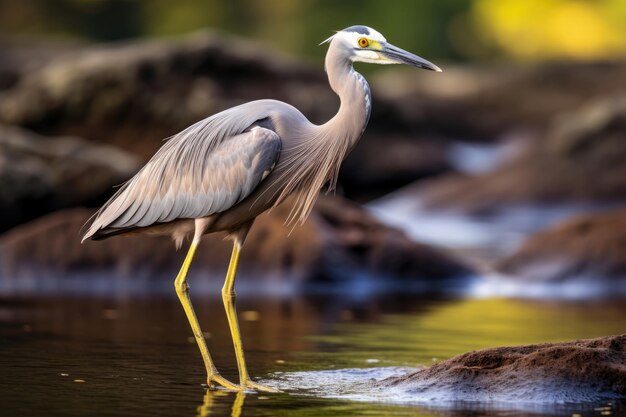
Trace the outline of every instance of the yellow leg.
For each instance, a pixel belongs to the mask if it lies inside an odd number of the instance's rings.
[[[199,242],[199,238],[195,238],[192,242],[183,264],[175,280],[175,289],[185,312],[195,338],[201,353],[207,372],[207,382],[210,388],[214,388],[216,384],[228,389],[237,390],[241,390],[241,387],[228,381],[220,375],[215,367],[209,352],[190,299],[189,294],[189,290],[186,279],[189,268],[191,264],[197,247]]]
[[[234,289],[234,283],[238,264],[241,245],[238,241],[235,241],[224,285],[222,289],[222,297],[232,337],[238,366],[240,381],[240,385],[244,387],[269,392],[278,392],[275,389],[256,383],[250,379],[246,365],[235,306],[236,295]]]

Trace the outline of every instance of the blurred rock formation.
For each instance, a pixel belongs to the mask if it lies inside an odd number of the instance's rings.
[[[436,290],[472,275],[470,268],[443,251],[411,241],[400,231],[381,224],[357,205],[339,197],[321,197],[307,223],[292,230],[283,225],[291,206],[287,203],[259,217],[247,241],[241,263],[242,280],[272,280],[329,282],[334,283],[356,279],[372,280],[382,287],[399,279],[412,286],[421,284],[426,288]],[[14,229],[0,237],[0,276],[10,280],[18,280],[28,277],[82,275],[88,279],[90,271],[111,275],[111,279],[156,280],[163,278],[171,280],[179,269],[186,250],[176,252],[170,238],[150,238],[143,236],[121,237],[80,245],[80,230],[94,210],[74,209],[55,213]],[[217,272],[220,284],[233,243],[223,240],[223,235],[214,234],[205,237],[193,266],[193,274],[206,276],[208,270]]]
[[[620,209],[612,212],[587,215],[569,219],[550,228],[529,237],[515,253],[499,262],[496,268],[503,273],[529,283],[536,282],[555,283],[577,281],[586,282],[592,286],[596,286],[608,281],[616,288],[620,280],[622,288],[626,285],[626,210]]]
[[[92,141],[109,143],[138,154],[146,161],[161,145],[162,140],[191,124],[226,108],[255,99],[275,98],[294,105],[315,122],[323,123],[335,114],[339,101],[328,85],[322,64],[308,65],[278,54],[265,45],[209,33],[201,33],[185,38],[155,41],[134,41],[94,46],[74,45],[65,49],[58,45],[25,48],[20,49],[8,43],[0,46],[0,52],[7,57],[6,66],[0,66],[0,81],[4,72],[5,88],[0,90],[0,122],[24,127],[46,135],[73,135]],[[350,195],[361,198],[375,196],[419,178],[440,173],[451,168],[445,157],[444,146],[428,137],[417,140],[405,129],[421,130],[421,122],[415,124],[408,117],[394,116],[398,109],[375,95],[373,121],[361,148],[348,163],[356,169],[348,168],[342,173],[344,190]],[[380,149],[394,148],[395,143],[404,150],[392,156],[394,164],[380,163]]]
[[[626,201],[626,113],[626,100],[618,98],[602,100],[594,103],[587,103],[580,109],[554,117],[548,130],[537,139],[529,140],[520,154],[504,165],[487,173],[475,175],[445,175],[424,183],[417,183],[396,194],[396,198],[419,199],[427,208],[444,209],[473,213],[486,213],[506,206],[544,204],[591,203],[603,204]]]
[[[106,270],[137,272],[146,257],[158,268],[173,274],[179,263],[165,240],[123,240],[117,243],[77,246],[78,230],[88,211],[62,211],[30,224],[26,222],[53,211],[80,206],[97,207],[162,145],[162,140],[195,121],[242,102],[264,98],[282,99],[300,108],[313,122],[322,123],[335,113],[339,102],[328,86],[321,62],[305,64],[275,52],[264,45],[206,32],[187,37],[162,40],[141,40],[97,45],[0,42],[0,232],[15,228],[2,237],[1,259],[6,271],[43,267],[61,271],[96,265]],[[535,66],[445,67],[444,74],[389,69],[370,77],[374,100],[371,121],[362,141],[344,163],[339,180],[339,191],[352,200],[365,201],[389,194],[404,207],[418,206],[431,212],[449,211],[486,217],[506,207],[581,204],[592,209],[623,205],[626,199],[626,87],[626,61],[549,63]],[[261,219],[248,245],[248,268],[259,265],[272,271],[299,269],[307,276],[337,276],[342,268],[403,276],[430,276],[436,279],[467,273],[467,268],[437,250],[410,242],[400,231],[386,227],[344,201],[320,201],[310,224],[295,230],[289,239],[279,219],[284,207]],[[626,255],[618,229],[591,224],[602,229],[603,250],[596,249],[593,261],[567,244],[554,244],[573,257],[571,265],[553,275],[561,278],[574,268],[597,272],[596,266],[623,269],[613,260]],[[527,276],[522,263],[545,262],[545,242],[532,239],[515,255],[497,264],[503,271]],[[499,145],[514,142],[505,158],[482,157],[472,171],[454,154],[459,145]],[[208,265],[220,265],[229,253],[228,245],[211,239],[212,252],[203,256]],[[576,249],[599,237],[572,233],[563,225],[565,232],[546,232],[547,236],[566,234]],[[58,240],[62,253],[51,247],[38,249],[38,237],[44,242]],[[137,254],[122,249],[132,246]]]
[[[45,137],[20,128],[0,125],[0,232],[21,223],[55,210],[81,205],[94,204],[110,194],[112,186],[124,182],[139,168],[139,159],[128,153],[109,145],[92,143],[73,137]]]

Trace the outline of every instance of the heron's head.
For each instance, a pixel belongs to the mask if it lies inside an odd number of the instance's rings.
[[[416,55],[388,43],[383,35],[377,31],[369,27],[360,25],[355,25],[339,31],[322,43],[330,43],[332,47],[340,49],[342,54],[353,62],[363,62],[377,64],[405,64],[438,72],[442,71],[439,67],[428,61]]]

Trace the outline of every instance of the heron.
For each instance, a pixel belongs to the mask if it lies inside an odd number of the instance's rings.
[[[355,25],[339,31],[320,44],[328,44],[325,67],[331,89],[339,96],[340,106],[337,114],[324,124],[318,125],[311,122],[296,108],[286,103],[271,99],[251,101],[223,111],[197,122],[169,139],[140,170],[115,193],[94,215],[82,240],[99,240],[118,235],[139,234],[171,236],[178,250],[186,239],[192,238],[185,259],[174,281],[174,285],[201,354],[206,370],[208,387],[239,391],[246,390],[274,391],[250,379],[246,364],[236,311],[234,283],[241,250],[256,217],[292,196],[293,205],[285,224],[300,225],[306,220],[321,189],[327,184],[330,190],[335,188],[341,163],[360,139],[369,120],[371,109],[371,91],[365,78],[352,67],[354,62],[377,64],[404,64],[438,72],[442,70],[427,60],[388,43],[381,33],[367,26]],[[212,359],[190,299],[187,277],[190,266],[202,237],[213,232],[225,232],[234,244],[222,291],[222,298],[234,346],[239,376],[239,384],[229,381],[219,373]]]

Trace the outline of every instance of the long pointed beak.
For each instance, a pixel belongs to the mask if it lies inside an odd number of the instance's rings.
[[[388,59],[394,63],[405,64],[437,72],[443,72],[439,67],[425,59],[411,53],[388,43],[384,43],[383,48],[379,53],[383,54]]]

